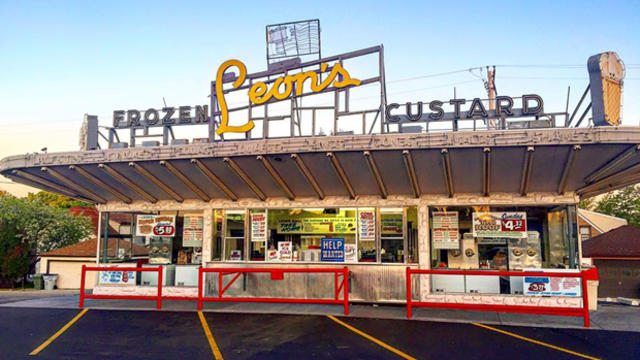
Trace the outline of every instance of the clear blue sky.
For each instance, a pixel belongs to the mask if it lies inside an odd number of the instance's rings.
[[[207,102],[208,85],[220,63],[233,57],[244,61],[251,72],[265,69],[265,25],[317,17],[321,21],[323,54],[330,55],[384,43],[387,80],[392,80],[494,64],[505,65],[549,64],[586,65],[578,68],[534,68],[498,67],[496,80],[499,93],[518,96],[524,93],[539,93],[545,100],[545,110],[563,111],[567,86],[572,85],[572,106],[587,84],[586,60],[589,56],[604,51],[616,51],[629,67],[624,90],[624,125],[640,125],[640,1],[516,1],[494,2],[452,1],[437,2],[417,1],[296,1],[292,2],[192,1],[167,2],[159,1],[17,1],[1,0],[0,6],[0,157],[36,151],[47,145],[50,151],[77,150],[77,134],[84,113],[97,114],[106,126],[114,109],[160,107],[163,95],[171,104],[190,105]],[[451,98],[456,83],[459,96],[469,98],[485,95],[482,83],[466,72],[453,75],[387,84],[390,100],[400,102]],[[16,192],[15,185],[0,183],[0,188]]]

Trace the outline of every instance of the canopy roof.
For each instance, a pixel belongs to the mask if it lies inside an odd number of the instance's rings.
[[[640,258],[640,227],[631,225],[625,225],[620,227],[596,236],[584,241],[582,245],[583,256],[593,258],[626,258],[633,257]]]
[[[18,182],[66,195],[98,203],[144,201],[199,199],[203,200],[251,198],[290,198],[374,195],[385,197],[392,195],[420,196],[430,194],[437,195],[511,193],[556,193],[575,192],[583,196],[592,196],[638,182],[640,178],[640,127],[600,127],[596,128],[566,128],[434,133],[389,134],[304,137],[227,141],[199,144],[22,155],[9,157],[0,161],[0,173]]]

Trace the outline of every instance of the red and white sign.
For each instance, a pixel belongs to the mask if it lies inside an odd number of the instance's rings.
[[[459,215],[457,211],[449,211],[445,212],[432,212],[432,241],[434,249],[460,249],[459,240]]]
[[[527,221],[525,212],[474,212],[472,216],[473,228],[473,236],[484,238],[498,237],[503,238],[527,238]]]
[[[292,242],[290,241],[282,241],[278,243],[278,261],[292,261],[293,253],[292,246]]]
[[[375,241],[376,235],[375,228],[376,230],[375,210],[358,210],[358,221],[359,241]]]
[[[143,236],[147,237],[149,236],[160,237],[174,237],[176,232],[175,223],[175,215],[138,215],[136,223],[136,236]]]
[[[251,221],[251,241],[258,242],[267,241],[267,214],[262,212],[260,213],[253,213],[250,215]]]

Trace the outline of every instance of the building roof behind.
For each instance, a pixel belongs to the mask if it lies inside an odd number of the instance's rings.
[[[601,257],[626,258],[631,257],[640,257],[640,227],[631,225],[625,225],[610,231],[593,237],[582,242],[582,252],[584,257],[596,258]]]
[[[604,233],[614,229],[628,224],[627,220],[625,219],[597,212],[583,209],[578,209],[578,214],[588,223],[594,227],[599,231]]]
[[[96,258],[97,238],[93,238],[75,244],[40,254],[41,257],[89,257]],[[134,256],[145,256],[149,254],[149,249],[142,245],[134,244],[133,249]],[[112,257],[115,256],[117,244],[117,239],[109,239],[108,252],[108,256]],[[130,241],[121,239],[119,242],[119,248],[123,248],[128,249],[130,245]]]

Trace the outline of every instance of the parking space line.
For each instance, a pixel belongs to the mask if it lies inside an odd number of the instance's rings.
[[[89,309],[85,308],[63,327],[55,333],[48,339],[30,353],[29,355],[36,355],[39,353],[50,344],[63,333],[72,325],[82,317]]]
[[[327,315],[328,318],[350,330],[363,337],[394,353],[405,359],[410,360],[416,360],[415,358],[410,356],[403,352],[387,344],[382,341],[377,339],[372,336],[365,333],[352,326],[347,324],[342,321],[331,315]]]
[[[198,311],[198,315],[200,319],[203,328],[213,354],[216,360],[223,360],[222,354],[221,353],[213,336],[206,320],[202,312],[203,311]]]
[[[478,323],[473,323],[473,325],[477,326],[493,331],[517,338],[521,340],[529,342],[546,347],[563,352],[587,359],[594,360],[601,360],[598,358],[594,357],[557,346],[543,342],[529,338],[507,331],[496,328],[486,325]]]

